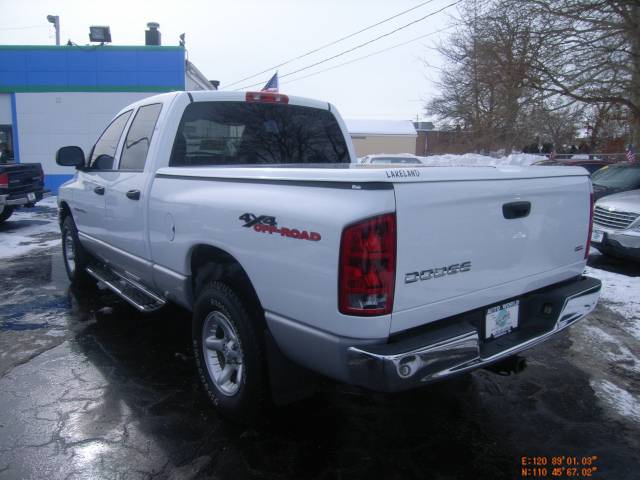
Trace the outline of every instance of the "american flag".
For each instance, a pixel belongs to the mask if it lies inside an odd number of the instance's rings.
[[[633,145],[630,144],[627,149],[626,153],[626,157],[628,162],[635,162],[636,160],[636,154]]]
[[[278,73],[276,70],[276,72],[271,78],[265,85],[262,89],[261,91],[274,92],[279,92],[278,77]]]

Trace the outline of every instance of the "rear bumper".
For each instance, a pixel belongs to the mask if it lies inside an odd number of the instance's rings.
[[[27,193],[15,195],[0,195],[0,206],[13,206],[32,205],[36,203],[44,198],[51,196],[51,192],[47,190],[43,191],[33,192],[35,196],[34,200],[30,200]]]
[[[484,309],[440,322],[425,331],[403,334],[396,339],[384,344],[349,346],[346,351],[350,382],[375,390],[393,392],[412,388],[457,374],[486,366],[506,358],[545,341],[582,318],[595,308],[600,295],[601,281],[581,276],[579,279],[523,296],[520,300],[520,328],[509,334],[487,342],[483,341],[483,324],[478,318],[484,319]]]

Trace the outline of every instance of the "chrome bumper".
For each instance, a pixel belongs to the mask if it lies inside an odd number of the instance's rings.
[[[45,191],[40,194],[36,194],[36,199],[32,201],[28,199],[27,194],[16,198],[9,198],[9,195],[0,195],[0,206],[19,206],[23,205],[34,204],[39,201],[52,195],[50,191]]]
[[[636,259],[640,259],[640,232],[629,230],[615,230],[594,223],[593,229],[604,232],[603,242],[591,242],[592,246],[601,250],[606,253],[612,251],[622,256]]]
[[[417,338],[408,338],[393,344],[348,348],[348,363],[351,379],[354,383],[379,391],[398,391],[412,388],[457,374],[486,366],[506,358],[543,342],[584,317],[594,309],[600,296],[601,282],[596,279],[583,277],[574,283],[531,295],[532,306],[528,307],[532,312],[541,305],[547,305],[547,299],[561,306],[551,320],[550,327],[545,331],[509,346],[509,340],[504,338],[515,334],[509,334],[492,341],[492,345],[481,340],[481,331],[463,320],[454,326],[447,326],[441,329],[440,338],[432,343],[416,346]],[[508,345],[504,348],[499,347],[500,343]],[[448,331],[450,336],[442,337]],[[434,336],[432,332],[424,337]]]

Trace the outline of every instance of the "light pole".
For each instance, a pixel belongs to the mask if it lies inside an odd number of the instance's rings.
[[[60,44],[60,21],[59,16],[55,15],[47,15],[47,20],[54,25],[55,30],[56,34],[56,45],[59,46]]]

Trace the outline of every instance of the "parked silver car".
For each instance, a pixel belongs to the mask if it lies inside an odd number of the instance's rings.
[[[603,197],[595,203],[592,239],[592,245],[605,254],[630,258],[640,261],[640,190],[633,190]]]
[[[367,164],[419,164],[423,163],[420,158],[412,154],[406,153],[401,154],[372,154],[361,157],[358,159],[358,163]]]

